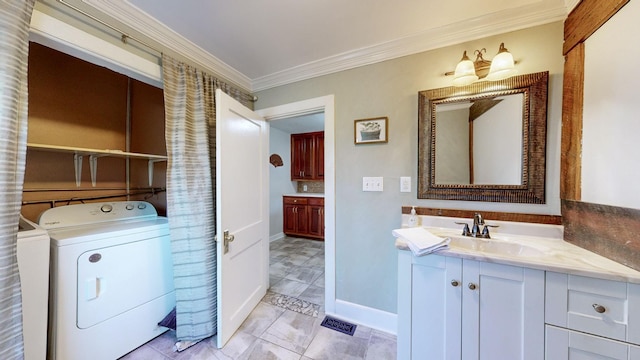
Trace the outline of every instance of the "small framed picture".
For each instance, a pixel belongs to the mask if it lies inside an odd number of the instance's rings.
[[[388,117],[378,117],[378,118],[374,118],[355,120],[354,125],[354,144],[377,143],[388,143]]]

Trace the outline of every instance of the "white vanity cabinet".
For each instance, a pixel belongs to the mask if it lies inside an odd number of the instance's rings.
[[[423,257],[414,257],[410,251],[399,251],[398,343],[398,359],[409,359],[518,360],[544,359],[544,271],[480,261],[431,254]]]
[[[636,360],[640,358],[640,285],[624,282],[551,272],[546,272],[546,303],[545,307],[546,335],[546,360],[583,359],[613,359]]]

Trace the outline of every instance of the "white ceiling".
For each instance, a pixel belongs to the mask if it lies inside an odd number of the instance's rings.
[[[115,1],[95,0],[81,0],[86,3],[119,20],[147,36],[173,49],[192,56],[195,62],[213,67],[216,72],[251,91],[255,91],[299,80],[496,34],[564,19],[577,0],[450,0],[446,1],[424,0],[230,0],[190,0],[186,1],[126,0]]]

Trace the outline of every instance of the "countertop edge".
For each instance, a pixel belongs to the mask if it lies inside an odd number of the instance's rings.
[[[624,267],[625,272],[621,272],[614,270],[609,270],[594,266],[590,266],[580,259],[572,259],[572,261],[580,260],[579,264],[583,266],[571,266],[561,262],[551,264],[546,262],[535,261],[536,258],[524,257],[510,257],[480,252],[473,252],[458,248],[443,249],[430,254],[481,261],[492,263],[525,267],[539,270],[591,277],[595,278],[640,284],[640,272],[594,253],[582,249],[601,262],[605,263],[610,262],[612,267]],[[408,247],[403,239],[397,238],[394,246],[399,250],[404,251],[411,251]]]
[[[323,198],[325,197],[324,193],[296,193],[292,194],[284,194],[281,196],[286,197],[314,197]]]

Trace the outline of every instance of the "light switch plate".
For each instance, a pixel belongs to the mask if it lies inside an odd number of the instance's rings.
[[[363,184],[362,191],[375,191],[379,192],[383,191],[383,177],[363,177]]]
[[[411,177],[410,177],[402,176],[404,177],[400,177],[400,192],[411,192]]]

